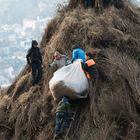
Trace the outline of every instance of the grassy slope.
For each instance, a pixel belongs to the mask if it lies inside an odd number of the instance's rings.
[[[127,140],[137,140],[140,136],[140,121],[139,117],[140,107],[140,82],[138,82],[140,79],[140,39],[140,11],[126,5],[121,9],[117,9],[112,6],[105,9],[103,14],[99,15],[95,14],[94,9],[90,9],[86,10],[81,7],[76,7],[78,8],[68,10],[65,8],[50,22],[46,29],[41,42],[41,46],[43,54],[44,64],[44,71],[43,78],[41,82],[42,86],[31,87],[30,82],[30,73],[28,73],[26,67],[24,70],[10,88],[0,96],[0,140],[51,140],[54,126],[54,112],[56,104],[53,101],[53,99],[49,90],[48,83],[53,74],[54,70],[48,69],[48,65],[51,60],[52,53],[56,49],[60,49],[70,56],[70,50],[73,43],[80,43],[85,50],[100,49],[100,53],[97,55],[96,60],[100,74],[98,81],[94,85],[93,91],[90,95],[90,101],[84,105],[81,106],[75,122],[72,127],[74,129],[70,133],[69,140],[120,140],[118,139]],[[15,95],[14,101],[10,100],[13,94]]]

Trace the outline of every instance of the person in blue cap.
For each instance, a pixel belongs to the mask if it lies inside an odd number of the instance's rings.
[[[85,57],[85,53],[83,49],[81,49],[81,47],[77,44],[76,44],[72,46],[72,62],[73,62],[78,59],[81,59],[83,64],[84,62],[85,64],[86,58]]]

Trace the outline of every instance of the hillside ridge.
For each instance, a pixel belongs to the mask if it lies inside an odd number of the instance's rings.
[[[67,140],[136,140],[140,139],[140,81],[140,14],[140,10],[132,6],[125,2],[123,3],[123,7],[117,7],[114,5],[110,5],[105,8],[104,9],[102,14],[96,14],[94,8],[85,9],[83,6],[74,3],[70,0],[69,5],[64,7],[60,10],[55,18],[50,21],[45,30],[40,46],[42,50],[43,60],[43,77],[39,85],[35,86],[31,86],[31,74],[27,70],[27,65],[25,68],[10,87],[4,91],[0,96],[0,140],[51,140],[53,137],[53,132],[55,120],[55,109],[58,104],[54,101],[49,88],[49,82],[54,73],[55,69],[49,69],[48,65],[52,60],[53,50],[60,49],[71,58],[71,48],[74,43],[79,43],[85,51],[96,51],[95,59],[99,73],[99,77],[93,88],[92,93],[90,93],[89,101],[82,105],[74,122]],[[12,99],[12,94],[16,95],[14,99]]]

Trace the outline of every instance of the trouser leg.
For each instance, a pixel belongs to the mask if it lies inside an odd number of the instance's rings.
[[[55,130],[55,134],[61,134],[63,131],[65,127],[64,127],[66,119],[66,116],[64,112],[60,112],[56,113],[56,121]]]
[[[88,8],[88,0],[86,0],[84,1],[85,7],[86,8]]]
[[[73,119],[73,118],[72,114],[66,113],[64,120],[63,129],[64,127],[64,129],[69,127],[71,122]]]
[[[61,123],[62,119],[62,115],[60,113],[56,113],[56,119],[55,130],[55,134],[59,134],[61,126],[61,125],[62,121]]]
[[[34,85],[36,83],[37,71],[36,63],[32,63],[32,84]]]
[[[60,130],[60,133],[62,133],[66,127],[67,119],[67,113],[63,113],[63,119]]]
[[[103,11],[103,4],[102,0],[99,0],[99,12],[102,13]]]
[[[93,0],[89,0],[89,7],[92,7],[92,3],[93,5],[92,1]]]
[[[38,64],[37,65],[37,74],[36,83],[37,83],[41,80],[42,76],[42,68],[40,63]]]

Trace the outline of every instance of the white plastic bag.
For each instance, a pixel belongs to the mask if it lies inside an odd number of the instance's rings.
[[[82,98],[86,98],[87,96],[87,92],[89,87],[88,82],[88,81],[84,72],[81,67],[81,62],[77,61],[67,66],[65,66],[55,72],[53,77],[52,78],[49,83],[49,86],[52,94],[54,98],[54,99],[58,99],[65,95],[70,97],[71,99]]]

